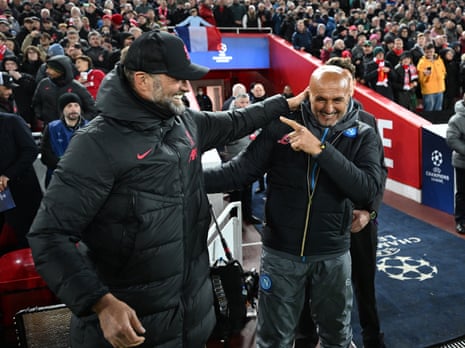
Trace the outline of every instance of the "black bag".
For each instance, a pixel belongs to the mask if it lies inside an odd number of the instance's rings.
[[[212,216],[225,253],[226,259],[221,258],[215,261],[214,265],[210,269],[210,273],[214,296],[214,303],[216,315],[216,325],[211,337],[217,339],[228,341],[231,336],[240,332],[245,326],[247,319],[247,308],[248,296],[243,268],[238,260],[233,259],[232,255],[223,236],[211,206],[210,207]]]
[[[226,340],[233,335],[239,333],[245,326],[247,319],[247,292],[244,281],[244,273],[241,264],[236,260],[227,261],[220,259],[215,262],[210,271],[214,295],[214,302],[217,322],[211,337],[219,339]]]

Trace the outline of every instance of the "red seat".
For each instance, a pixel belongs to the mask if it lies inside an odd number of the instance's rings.
[[[55,304],[59,302],[55,295],[50,291],[46,284],[36,271],[32,257],[31,250],[28,248],[10,252],[0,257],[0,311],[2,315],[0,325],[4,326],[8,341],[15,339],[13,325],[13,317],[19,310],[39,306],[45,306]]]

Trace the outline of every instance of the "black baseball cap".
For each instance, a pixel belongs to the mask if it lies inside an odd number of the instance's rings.
[[[125,68],[135,71],[141,71],[152,74],[166,74],[174,78],[181,80],[197,80],[203,77],[209,70],[208,68],[191,62],[188,51],[181,39],[173,34],[166,32],[155,30],[143,34],[132,43],[129,48],[123,64]]]

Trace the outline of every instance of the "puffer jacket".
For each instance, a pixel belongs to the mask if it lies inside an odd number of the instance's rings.
[[[73,347],[108,347],[98,329],[98,320],[90,308],[105,294],[110,292],[134,308],[146,331],[144,344],[138,347],[204,347],[215,323],[212,288],[209,276],[209,260],[207,246],[207,233],[210,222],[209,203],[205,192],[201,161],[201,153],[249,133],[288,111],[288,104],[281,95],[245,109],[217,113],[199,112],[188,109],[181,115],[175,115],[140,99],[122,83],[124,79],[117,68],[106,76],[96,101],[102,113],[72,138],[67,151],[60,161],[29,235],[29,239],[37,269],[51,288],[75,314],[71,331]]]
[[[85,119],[89,120],[95,117],[97,113],[94,100],[91,95],[83,85],[74,79],[73,68],[72,63],[69,57],[62,55],[51,57],[48,61],[52,61],[61,66],[64,73],[59,78],[53,79],[49,77],[43,78],[38,84],[32,98],[32,105],[36,117],[47,124],[52,121],[60,118],[61,112],[58,108],[57,101],[62,94],[69,92],[75,93],[80,97],[82,104],[82,113]]]
[[[265,212],[266,223],[263,236],[263,244],[270,248],[297,256],[333,257],[349,250],[353,205],[368,208],[382,186],[384,174],[380,162],[380,139],[372,127],[358,121],[359,110],[352,106],[344,119],[329,129],[324,142],[326,146],[322,153],[315,157],[310,156],[303,152],[294,152],[286,140],[286,135],[292,131],[287,125],[277,121],[272,122],[242,154],[220,168],[208,169],[205,173],[207,192],[215,192],[240,187],[266,172],[268,185]],[[289,117],[305,125],[311,132],[321,139],[324,131],[317,123],[307,103],[303,103],[300,113],[295,113]]]
[[[452,163],[453,167],[465,169],[465,142],[464,138],[465,132],[465,106],[463,100],[460,100],[455,103],[455,114],[449,119],[446,134],[446,141],[449,147],[453,150],[452,157]]]

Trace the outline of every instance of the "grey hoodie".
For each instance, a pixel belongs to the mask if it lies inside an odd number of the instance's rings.
[[[458,100],[455,105],[455,114],[449,119],[446,135],[446,141],[449,147],[453,150],[452,161],[452,166],[460,168],[465,168],[465,109],[464,100]]]

